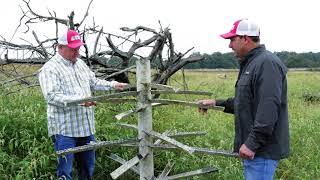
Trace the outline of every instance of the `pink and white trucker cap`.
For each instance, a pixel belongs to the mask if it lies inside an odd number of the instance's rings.
[[[58,44],[65,45],[70,48],[75,49],[73,48],[77,48],[83,45],[84,44],[81,39],[79,34],[76,31],[72,30],[68,30],[67,32],[62,35],[58,38]]]
[[[233,27],[228,33],[222,34],[220,36],[225,39],[229,39],[238,35],[243,36],[243,35],[250,36],[260,36],[260,29],[258,25],[252,21],[245,19],[241,20],[239,20],[234,23],[233,26]]]

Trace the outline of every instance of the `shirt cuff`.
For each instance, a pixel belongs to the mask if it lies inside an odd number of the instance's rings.
[[[226,102],[225,100],[224,100],[216,100],[216,106],[224,106],[225,108]]]
[[[253,139],[252,135],[249,134],[249,135],[247,139],[244,144],[248,147],[251,151],[256,152],[259,147],[259,144],[255,142],[254,137]]]
[[[113,81],[110,82],[111,87],[115,89],[115,85],[119,82],[113,80]]]

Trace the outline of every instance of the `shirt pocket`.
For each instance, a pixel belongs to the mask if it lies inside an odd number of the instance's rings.
[[[77,77],[79,81],[79,84],[80,82],[82,88],[84,88],[86,92],[90,91],[90,78],[88,74],[89,73],[84,72],[80,73],[81,72],[78,72]]]
[[[64,94],[68,95],[77,94],[75,93],[79,90],[75,90],[79,87],[79,83],[78,85],[75,75],[71,73],[65,73],[62,79],[62,87]]]
[[[236,85],[236,91],[238,102],[238,103],[242,104],[243,103],[247,103],[252,101],[252,97],[253,97],[251,89],[251,76],[246,74],[243,74],[238,81]]]

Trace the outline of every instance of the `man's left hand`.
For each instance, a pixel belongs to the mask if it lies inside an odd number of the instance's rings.
[[[116,91],[117,90],[121,90],[121,91],[125,89],[126,85],[127,86],[129,85],[126,83],[116,83],[115,86]]]
[[[254,158],[255,154],[255,152],[251,151],[245,144],[241,144],[243,145],[240,147],[239,153],[240,157],[250,160],[252,160]]]
[[[95,103],[97,102],[91,101],[87,101],[89,102],[85,102],[83,105],[87,107],[94,106],[98,105]]]

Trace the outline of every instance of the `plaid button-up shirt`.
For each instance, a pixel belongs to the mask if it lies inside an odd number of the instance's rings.
[[[109,90],[110,88],[114,88],[116,81],[111,81],[101,80],[95,77],[95,75],[83,61],[79,59],[74,64],[69,61],[64,59],[61,55],[58,54],[50,60],[41,68],[38,76],[41,88],[45,99],[47,103],[48,131],[49,136],[57,134],[72,137],[84,137],[95,133],[94,112],[92,107],[88,107],[77,105],[66,107],[64,106],[64,102],[74,100],[76,100],[91,96],[91,89],[96,90]]]

